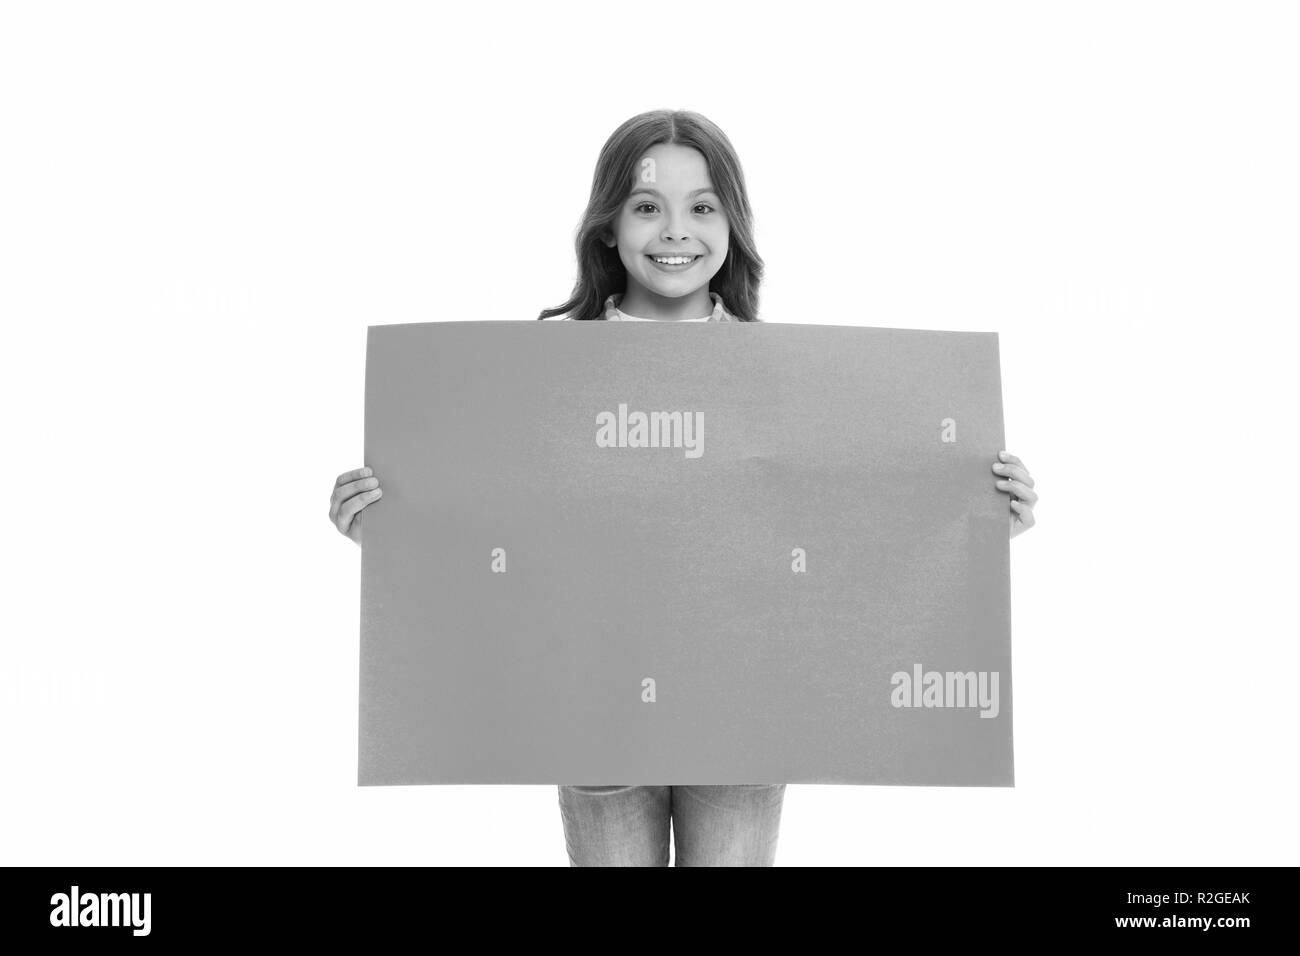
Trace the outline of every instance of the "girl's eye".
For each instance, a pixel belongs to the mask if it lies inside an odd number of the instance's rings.
[[[634,212],[641,212],[644,210],[651,213],[658,209],[654,204],[647,201],[643,201],[634,206]],[[693,206],[693,211],[704,210],[704,214],[715,211],[711,205],[706,203],[700,203]]]

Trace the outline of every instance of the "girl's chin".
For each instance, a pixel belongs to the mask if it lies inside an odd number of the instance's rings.
[[[707,284],[703,285],[694,284],[652,283],[646,286],[651,291],[665,298],[684,298],[697,292],[701,289],[707,288]]]
[[[642,282],[649,289],[669,297],[681,297],[695,292],[702,288],[707,288],[712,278],[712,274],[692,268],[689,273],[682,273],[678,275],[666,274],[653,270],[642,275]]]

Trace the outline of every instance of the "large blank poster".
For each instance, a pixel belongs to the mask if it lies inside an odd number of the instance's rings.
[[[1009,598],[1009,501],[990,466],[1004,445],[997,334],[761,323],[625,323],[492,320],[372,326],[368,332],[364,454],[385,492],[362,516],[359,784],[363,785],[514,783],[646,785],[768,783],[1009,786],[1013,784]]]

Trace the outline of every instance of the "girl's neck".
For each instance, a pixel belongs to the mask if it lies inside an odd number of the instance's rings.
[[[714,309],[707,285],[687,295],[675,298],[666,297],[647,289],[634,281],[629,280],[625,294],[618,304],[619,311],[640,318],[669,321],[676,320],[693,320],[710,315]]]

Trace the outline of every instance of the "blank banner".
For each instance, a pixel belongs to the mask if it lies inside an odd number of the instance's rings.
[[[365,458],[385,492],[362,513],[359,784],[678,784],[817,783],[967,786],[1013,786],[1008,495],[997,490],[991,466],[1004,444],[997,334],[782,324],[546,322],[502,320],[371,326],[366,352]]]

